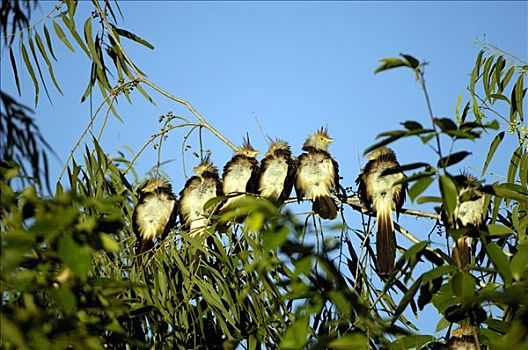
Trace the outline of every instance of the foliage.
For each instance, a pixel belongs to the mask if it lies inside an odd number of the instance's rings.
[[[463,95],[458,99],[454,118],[434,117],[423,74],[426,64],[409,55],[383,59],[376,73],[397,68],[410,68],[422,88],[428,108],[430,126],[415,120],[402,122],[403,128],[378,134],[379,141],[365,151],[413,137],[435,153],[430,159],[402,166],[408,174],[409,198],[418,205],[437,203],[439,211],[450,217],[460,197],[453,175],[470,154],[464,150],[464,142],[481,142],[483,133],[496,133],[480,173],[483,178],[507,136],[515,139],[505,180],[483,186],[491,209],[486,226],[475,230],[448,230],[445,250],[434,246],[428,240],[419,241],[398,224],[398,231],[415,242],[401,254],[393,274],[383,281],[369,267],[375,258],[369,239],[372,228],[370,220],[359,227],[349,228],[344,217],[340,227],[324,227],[311,215],[302,222],[293,214],[260,197],[250,198],[238,207],[215,218],[223,228],[237,216],[240,222],[221,234],[214,224],[207,237],[191,237],[179,228],[143,256],[133,256],[135,241],[130,218],[137,198],[129,173],[142,150],[153,142],[160,148],[167,133],[176,128],[189,128],[182,146],[194,131],[208,130],[231,147],[236,147],[213,128],[189,103],[168,93],[146,78],[119,43],[125,37],[152,50],[152,44],[117,25],[118,4],[93,0],[93,14],[84,20],[83,35],[76,28],[77,1],[59,2],[52,12],[34,25],[29,25],[30,10],[2,7],[2,24],[11,16],[17,19],[10,34],[3,28],[15,80],[20,93],[19,72],[12,46],[19,44],[19,54],[32,81],[37,105],[40,90],[50,79],[60,93],[53,69],[53,43],[58,39],[72,51],[80,48],[90,61],[91,71],[81,102],[94,95],[97,84],[102,102],[91,117],[87,131],[103,108],[120,118],[113,104],[120,95],[131,101],[134,88],[152,102],[144,86],[175,102],[185,105],[197,119],[196,123],[170,114],[162,119],[162,130],[152,136],[133,159],[111,158],[99,144],[103,129],[81,156],[74,156],[86,130],[72,151],[66,167],[69,179],[57,182],[55,190],[47,197],[38,190],[46,171],[46,144],[29,116],[30,110],[2,91],[2,125],[14,125],[2,142],[1,185],[1,290],[2,294],[1,339],[2,348],[149,348],[158,346],[186,348],[383,348],[406,349],[438,346],[444,340],[423,333],[406,317],[431,305],[443,316],[437,327],[439,331],[457,324],[472,326],[474,340],[481,346],[501,348],[525,344],[528,340],[528,238],[528,158],[527,153],[528,133],[524,113],[526,64],[488,45],[478,54],[468,87],[468,101],[462,105]],[[450,249],[452,240],[469,233],[474,240],[474,262],[461,269],[452,259]],[[366,215],[365,208],[353,203],[352,195],[346,204]],[[352,246],[352,238],[363,241],[361,248]],[[49,79],[43,77],[41,66],[48,67]],[[339,239],[324,236],[328,230],[337,234]],[[306,236],[318,237],[315,243],[305,241]]]

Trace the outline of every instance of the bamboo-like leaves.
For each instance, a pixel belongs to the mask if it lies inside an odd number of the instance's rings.
[[[26,49],[24,43],[21,43],[21,49],[22,55],[24,62],[33,82],[35,90],[35,107],[38,103],[39,91],[39,84],[32,66]]]
[[[440,175],[440,190],[442,197],[442,201],[445,207],[446,212],[450,217],[453,213],[457,204],[458,191],[455,184],[451,178],[447,175]]]
[[[9,52],[11,64],[15,80],[17,89],[19,95],[21,94],[20,85],[20,83],[17,70],[15,58],[11,47],[9,51]]]
[[[481,175],[483,176],[485,174],[488,167],[498,147],[504,138],[505,132],[503,131],[496,135],[489,148],[489,150],[483,167]]]

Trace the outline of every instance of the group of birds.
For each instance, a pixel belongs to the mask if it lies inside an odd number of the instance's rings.
[[[179,216],[180,228],[192,236],[205,232],[215,213],[238,207],[237,203],[247,195],[252,194],[269,199],[281,205],[289,198],[294,186],[299,203],[304,199],[312,201],[312,211],[323,219],[335,219],[338,214],[338,207],[333,197],[339,197],[340,189],[339,165],[327,149],[334,140],[328,134],[326,128],[321,128],[307,138],[302,147],[303,153],[297,158],[293,157],[289,144],[281,139],[272,142],[260,163],[257,159],[259,151],[255,150],[247,138],[224,167],[222,177],[208,155],[193,169],[194,175],[188,179],[177,198],[172,191],[171,183],[164,179],[149,179],[139,190],[139,199],[132,217],[133,229],[137,236],[138,246],[137,254],[141,254],[153,247],[156,237],[164,238],[175,226]],[[376,244],[378,273],[382,276],[390,275],[394,267],[397,246],[392,215],[393,211],[399,212],[405,200],[407,186],[395,154],[389,147],[381,146],[368,155],[369,160],[356,180],[359,198],[370,211],[376,215],[377,223]],[[458,228],[462,225],[468,225],[483,221],[484,214],[475,212],[475,207],[481,206],[480,211],[484,213],[483,194],[473,189],[475,182],[466,181],[469,177],[462,175],[460,194],[471,190],[471,197],[465,202],[460,202],[455,212],[460,218],[446,218],[446,227]],[[456,243],[458,255],[454,259],[467,264],[468,238],[461,237]],[[205,206],[210,200],[222,196],[226,198],[218,205]]]

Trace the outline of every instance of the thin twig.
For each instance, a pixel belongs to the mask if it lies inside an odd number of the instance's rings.
[[[182,104],[188,108],[188,110],[204,125],[202,126],[206,128],[223,142],[235,151],[239,148],[231,142],[203,118],[190,103],[167,92],[148,80],[141,76],[137,78],[138,82],[141,82],[147,85],[162,95],[178,103]]]
[[[80,136],[73,148],[70,152],[63,168],[58,178],[58,182],[60,182],[67,168],[69,163],[72,158],[74,153],[80,144],[84,137],[90,129],[102,108],[106,104],[110,98],[112,98],[112,102],[110,102],[110,106],[113,104],[113,100],[117,97],[119,90],[126,85],[130,84],[133,81],[130,81],[125,83],[117,88],[113,89],[110,94],[105,97],[101,103],[92,117],[87,127],[83,131]]]
[[[435,124],[434,120],[434,116],[429,96],[425,82],[423,69],[419,69],[419,79],[425,98],[429,114],[434,132],[437,145],[437,152],[440,158],[442,158],[442,154],[441,147],[440,137]]]
[[[151,136],[134,156],[131,161],[130,161],[128,166],[123,173],[124,176],[132,167],[134,163],[145,149],[151,143],[158,137],[174,129],[188,126],[192,126],[196,127],[201,125],[200,124],[188,123],[183,123],[185,124],[180,124],[172,126],[166,130],[152,135]]]

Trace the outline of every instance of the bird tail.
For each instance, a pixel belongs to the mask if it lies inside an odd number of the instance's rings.
[[[462,269],[465,266],[469,265],[471,256],[470,248],[469,247],[470,237],[462,236],[456,241],[455,246],[453,252],[453,257],[458,267]]]
[[[138,242],[137,255],[140,255],[153,248],[154,244],[153,238],[146,238],[140,237]]]
[[[394,227],[392,219],[392,210],[390,202],[384,203],[383,202],[376,206],[377,220],[377,230],[376,241],[378,270],[381,276],[386,276],[390,274],[394,268],[396,248],[396,241],[394,231]]]
[[[312,210],[322,218],[325,219],[334,219],[337,217],[337,213],[338,209],[336,204],[331,197],[326,195],[316,196],[313,202]]]

